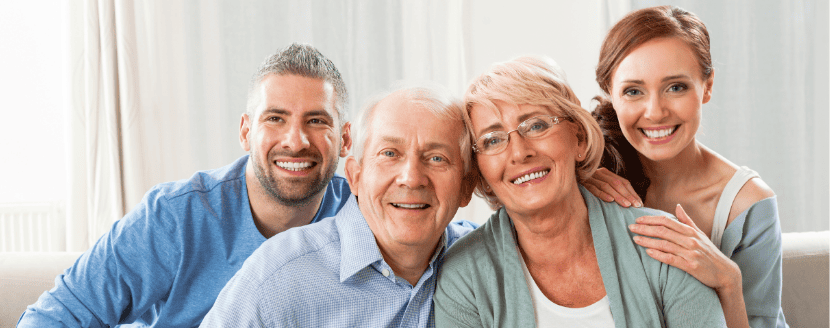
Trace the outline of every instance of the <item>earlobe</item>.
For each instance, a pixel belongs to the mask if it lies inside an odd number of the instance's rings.
[[[242,114],[240,123],[239,138],[240,144],[244,151],[250,151],[249,135],[250,131],[250,120],[248,114]]]
[[[347,181],[351,190],[352,194],[357,195],[358,193],[358,184],[360,177],[360,172],[361,168],[354,156],[349,156],[346,160],[344,168],[344,172],[346,176]]]
[[[343,158],[348,156],[350,150],[352,145],[352,141],[350,131],[350,126],[351,128],[350,122],[346,122],[343,126],[341,133],[341,137],[342,145],[340,152],[340,157]]]

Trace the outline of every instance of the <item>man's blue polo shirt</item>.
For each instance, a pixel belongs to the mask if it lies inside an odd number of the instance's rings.
[[[39,300],[28,308],[19,321],[19,327],[102,327],[130,323],[140,326],[163,327],[196,327],[211,307],[222,288],[256,249],[266,241],[253,223],[246,186],[245,171],[248,155],[227,166],[216,170],[198,172],[189,179],[157,185],[147,193],[140,204],[123,218],[115,222],[111,230],[77,260],[74,265],[56,278],[56,287],[40,296]],[[328,185],[320,207],[312,222],[335,215],[351,194],[345,178],[336,175]]]

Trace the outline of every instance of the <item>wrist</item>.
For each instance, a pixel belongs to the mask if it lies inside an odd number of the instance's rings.
[[[730,263],[729,270],[725,270],[727,273],[721,276],[721,282],[717,288],[714,288],[718,294],[724,294],[729,295],[742,294],[742,277],[739,266],[730,260],[729,263]]]

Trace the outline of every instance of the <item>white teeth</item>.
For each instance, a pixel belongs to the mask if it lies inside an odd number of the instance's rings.
[[[662,138],[672,134],[675,130],[676,126],[670,128],[657,130],[653,130],[641,129],[645,135],[649,138]]]
[[[513,182],[514,184],[518,185],[531,180],[543,177],[544,176],[549,173],[549,169],[545,171],[541,171],[528,174],[525,175],[517,179]]]
[[[394,206],[402,208],[410,209],[414,209],[425,208],[426,206],[426,204],[407,204],[393,203]]]
[[[311,162],[276,162],[277,166],[290,171],[298,171],[303,170],[313,165],[312,164]]]

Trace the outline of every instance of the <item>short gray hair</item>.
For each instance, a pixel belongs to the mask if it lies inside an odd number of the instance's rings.
[[[462,128],[462,135],[459,142],[462,158],[464,162],[464,173],[469,173],[471,164],[472,142],[472,135],[469,129],[469,117],[464,109],[462,102],[445,88],[433,83],[420,83],[416,85],[409,83],[397,82],[389,90],[376,94],[368,99],[352,125],[351,131],[352,139],[352,154],[362,165],[363,152],[370,133],[369,128],[372,123],[375,109],[382,100],[393,94],[401,94],[406,100],[424,107],[437,116],[448,119],[458,121]]]
[[[295,75],[322,80],[330,83],[333,87],[336,99],[335,106],[342,124],[347,121],[348,92],[340,73],[332,62],[311,45],[294,43],[289,46],[266,58],[252,78],[249,86],[247,98],[246,113],[251,117],[261,100],[258,88],[263,79],[270,74],[283,75]]]

